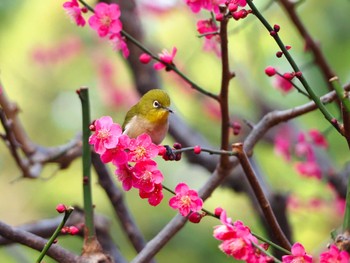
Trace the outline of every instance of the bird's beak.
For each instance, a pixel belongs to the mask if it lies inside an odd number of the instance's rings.
[[[174,113],[174,111],[168,107],[165,107],[166,110],[171,113]]]
[[[170,113],[174,113],[174,111],[168,107],[165,107],[163,106],[161,107]]]

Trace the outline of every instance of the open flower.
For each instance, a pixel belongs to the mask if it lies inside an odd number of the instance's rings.
[[[175,47],[173,47],[171,55],[167,50],[164,49],[162,53],[159,54],[159,56],[160,62],[158,62],[153,65],[154,69],[159,70],[166,68],[167,65],[171,65],[173,64],[173,60],[176,54],[177,50],[177,48]]]
[[[196,212],[202,209],[203,203],[202,199],[198,196],[198,193],[194,190],[189,189],[189,187],[184,183],[180,183],[176,186],[175,191],[176,195],[169,200],[169,205],[174,209],[178,209],[180,213],[182,216],[186,216],[191,212]]]
[[[350,260],[350,254],[345,251],[340,251],[335,245],[331,245],[328,251],[323,252],[320,256],[320,263],[348,263]]]
[[[129,144],[129,158],[131,162],[137,162],[147,160],[156,157],[158,154],[159,150],[158,146],[153,143],[151,137],[147,134],[145,133],[140,135],[135,139],[131,139],[130,143]]]
[[[66,12],[72,20],[73,21],[79,26],[81,26],[83,27],[86,23],[85,19],[83,18],[81,9],[77,0],[73,0],[66,2],[63,4],[63,8],[64,8]]]
[[[312,263],[312,256],[311,256],[306,253],[304,248],[303,245],[297,242],[292,246],[291,251],[292,254],[290,255],[284,255],[282,258],[282,262],[285,263],[301,262],[308,263]]]
[[[118,140],[122,133],[122,129],[120,125],[116,123],[113,123],[112,117],[108,116],[104,116],[99,119],[95,120],[94,124],[93,124],[95,132],[91,135],[89,139],[89,144],[94,145],[94,149],[96,153],[101,154],[107,149],[111,149],[116,147],[118,143]]]
[[[95,6],[95,14],[90,17],[88,21],[91,28],[95,30],[96,30],[100,37],[104,37],[108,35],[109,34],[118,34],[122,29],[122,24],[119,19],[120,15],[120,10],[118,5],[116,4],[108,4],[101,2]]]
[[[162,173],[158,170],[156,161],[150,160],[145,160],[147,161],[143,161],[137,162],[133,169],[133,187],[134,187],[143,191],[144,192],[152,192],[154,189],[156,184],[161,184],[162,180],[163,182],[163,177]]]

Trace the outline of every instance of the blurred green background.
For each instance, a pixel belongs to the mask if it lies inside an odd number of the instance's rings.
[[[54,146],[68,142],[81,129],[80,102],[74,90],[87,85],[90,89],[92,119],[108,114],[121,124],[125,112],[137,99],[130,73],[120,55],[113,52],[109,44],[97,38],[96,34],[87,27],[79,28],[70,21],[62,7],[64,1],[22,0],[1,0],[0,5],[0,79],[8,97],[19,104],[21,120],[32,141],[44,146]],[[264,68],[269,65],[277,66],[283,72],[291,69],[284,60],[275,58],[277,46],[262,26],[251,16],[246,20],[230,22],[230,63],[237,76],[231,83],[230,100],[232,114],[254,122],[258,121],[260,116],[255,107],[254,98],[258,98],[279,109],[286,109],[308,101],[295,91],[285,96],[273,88],[272,81],[264,75]],[[55,205],[59,203],[82,206],[81,160],[77,159],[67,170],[58,171],[55,165],[47,165],[39,179],[18,179],[21,174],[5,145],[0,143],[0,220],[14,226],[42,219],[56,217]],[[296,198],[298,205],[290,208],[289,213],[296,241],[302,242],[310,253],[318,254],[329,241],[329,232],[341,225],[342,217],[335,205],[335,195],[324,182],[300,177],[289,164],[274,155],[272,145],[259,142],[254,153],[271,186]],[[213,92],[218,92],[220,85],[220,60],[212,53],[202,52],[203,40],[197,37],[196,20],[210,17],[207,13],[192,14],[182,1],[157,1],[153,2],[159,9],[150,8],[144,3],[140,10],[147,43],[158,49],[178,47],[175,64],[196,83]],[[324,1],[308,0],[297,9],[303,21],[314,37],[318,40],[332,67],[344,83],[349,80],[350,26],[348,15],[349,1]],[[212,237],[213,226],[218,225],[219,221],[205,217],[199,225],[189,224],[155,257],[160,262],[235,262],[217,249],[219,242]],[[219,122],[215,116],[216,105],[208,106],[210,102],[199,96],[173,74],[159,71],[164,87],[170,94],[177,113],[187,119],[190,125],[204,134],[215,146],[220,139]],[[281,26],[280,34],[285,43],[292,46],[291,52],[303,69],[305,76],[320,95],[326,93],[326,87],[317,68],[310,66],[313,57],[304,52],[304,43],[284,13],[276,3],[263,13],[270,22]],[[170,195],[166,193],[164,200],[159,207],[150,207],[145,200],[139,200],[137,191],[129,191],[125,196],[130,209],[146,238],[151,239],[176,213],[166,205]],[[254,231],[263,234],[253,208],[245,196],[225,189],[218,189],[205,204],[205,209],[212,210],[218,206],[225,208],[234,220],[240,219]],[[165,162],[159,158],[159,165],[165,177],[165,184],[172,187],[183,180],[197,190],[210,174],[200,167],[189,165],[184,158],[181,162]],[[127,259],[131,260],[135,255],[118,224],[107,198],[94,178],[94,201],[97,213],[105,214],[111,221],[113,239]],[[38,257],[38,252],[19,245],[0,247],[0,262],[32,262]],[[329,155],[336,171],[348,160],[348,150],[342,138],[332,130],[327,136],[330,142]],[[317,111],[300,118],[295,122],[303,129],[316,128],[324,132],[330,126]],[[77,237],[59,237],[59,244],[77,253],[81,252],[82,240]],[[256,1],[257,7],[264,7],[268,1]],[[320,200],[317,206],[313,205],[315,200]],[[44,262],[54,262],[47,257]],[[172,143],[171,137],[165,143]]]

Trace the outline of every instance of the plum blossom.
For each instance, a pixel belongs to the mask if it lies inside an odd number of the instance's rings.
[[[66,12],[72,20],[74,22],[79,26],[83,27],[84,25],[85,27],[86,22],[82,15],[82,8],[79,7],[79,4],[77,0],[70,0],[72,1],[68,1],[63,4],[63,8],[64,8]]]
[[[163,53],[158,54],[159,56],[160,61],[156,63],[153,65],[154,69],[159,70],[166,68],[167,65],[173,65],[173,60],[176,54],[177,50],[177,48],[175,47],[173,47],[171,54],[165,49],[161,52]]]
[[[136,163],[133,169],[133,178],[132,182],[134,187],[141,190],[146,193],[152,192],[154,189],[156,184],[160,184],[163,180],[163,176],[161,172],[159,171],[157,167],[157,163],[152,160],[148,160],[144,161],[141,161]]]
[[[202,209],[203,203],[202,199],[198,196],[198,193],[194,190],[189,189],[189,187],[184,183],[180,183],[176,186],[175,191],[176,195],[169,200],[169,205],[174,209],[178,209],[181,215],[183,216],[187,216],[191,212],[196,212]]]
[[[91,28],[95,30],[101,38],[108,37],[112,45],[115,50],[120,50],[125,58],[129,57],[129,50],[127,46],[124,38],[121,34],[122,28],[122,24],[119,18],[121,13],[120,10],[119,5],[115,4],[107,4],[103,2],[99,2],[95,7],[95,13],[90,17],[88,21]]]
[[[329,248],[329,250],[322,253],[321,252],[320,259],[320,263],[348,263],[350,260],[350,256],[348,252],[344,251],[340,251],[336,246],[332,244]]]
[[[158,154],[159,150],[158,146],[153,143],[151,137],[147,134],[145,133],[140,135],[136,138],[131,139],[128,149],[129,149],[129,161],[133,162],[137,162],[147,160],[156,157]]]
[[[129,158],[126,150],[128,149],[130,141],[130,138],[126,135],[121,135],[118,139],[118,143],[115,147],[110,149],[106,149],[101,155],[101,159],[103,163],[106,163],[111,162],[116,166],[127,163]]]
[[[274,86],[279,90],[286,94],[286,93],[290,92],[293,88],[293,85],[291,81],[277,74],[276,73],[275,78]]]
[[[155,184],[152,192],[146,192],[141,189],[140,188],[139,195],[140,197],[144,199],[146,198],[148,199],[148,203],[153,206],[157,206],[162,200],[163,199],[162,184]]]
[[[120,137],[122,133],[122,129],[120,125],[113,122],[112,118],[109,116],[104,116],[99,119],[95,120],[95,121],[92,129],[96,132],[90,136],[89,141],[90,144],[94,145],[94,149],[96,153],[100,154],[104,153],[107,149],[111,149],[117,146],[119,137]]]
[[[192,12],[197,13],[202,9],[209,10],[207,11],[212,11],[215,13],[219,13],[219,5],[221,5],[225,4],[226,0],[185,0],[186,3],[190,8]]]
[[[104,37],[108,35],[110,33],[114,34],[119,33],[122,29],[122,24],[120,20],[119,19],[121,12],[120,14],[120,9],[118,5],[116,4],[108,4],[101,2],[96,5],[94,9],[95,11],[94,15],[91,16],[88,21],[91,28],[97,31],[97,32],[100,37]]]
[[[272,260],[265,255],[264,255],[253,246],[253,243],[258,245],[258,241],[256,237],[253,236],[249,228],[239,221],[232,222],[231,218],[228,218],[225,210],[221,210],[220,216],[220,220],[222,224],[214,227],[214,231],[213,236],[222,242],[219,246],[220,250],[226,254],[235,258],[239,260],[244,260],[247,262],[269,262]],[[266,245],[262,244],[260,246],[264,247]]]
[[[285,263],[303,262],[306,263],[312,263],[312,256],[307,254],[302,244],[301,244],[297,242],[297,243],[294,244],[291,249],[291,255],[284,255],[282,258],[282,262]]]

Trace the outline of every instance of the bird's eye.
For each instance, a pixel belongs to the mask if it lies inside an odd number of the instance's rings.
[[[156,99],[153,103],[153,107],[155,108],[159,108],[160,106],[160,104]]]

